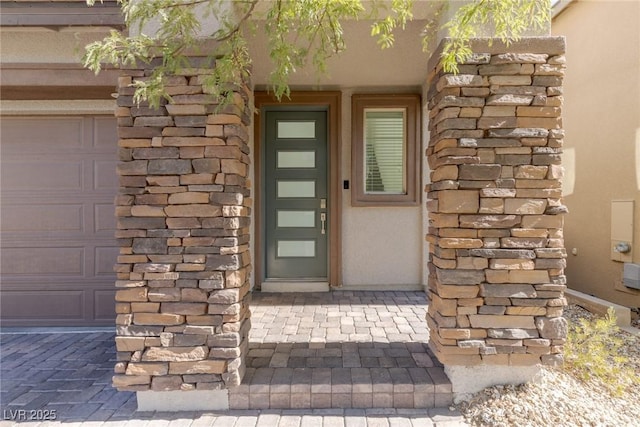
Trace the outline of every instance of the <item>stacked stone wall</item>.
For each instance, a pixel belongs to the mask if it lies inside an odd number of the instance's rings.
[[[239,384],[243,375],[250,323],[249,300],[249,280],[250,262],[249,247],[250,201],[248,128],[249,123],[248,92],[247,88],[236,88],[232,104],[219,109],[214,98],[203,90],[201,80],[210,72],[206,69],[186,69],[167,79],[167,92],[173,99],[156,109],[134,103],[132,82],[148,78],[154,63],[145,68],[123,70],[119,83],[116,114],[118,119],[120,191],[116,201],[120,253],[118,258],[116,291],[117,361],[113,383],[118,389],[135,391],[214,390]]]
[[[444,72],[440,64],[435,64],[430,77],[428,98],[430,142],[426,153],[431,170],[431,184],[427,186],[429,219],[429,307],[427,319],[431,332],[431,346],[439,360],[446,365],[530,365],[559,363],[566,334],[566,321],[562,318],[565,284],[565,257],[561,193],[563,129],[561,120],[564,39],[550,38],[519,42],[507,47],[487,44],[460,67],[458,75]]]

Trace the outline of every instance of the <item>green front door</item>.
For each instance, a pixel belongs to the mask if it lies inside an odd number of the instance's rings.
[[[327,116],[325,111],[278,111],[265,111],[265,194],[265,271],[266,279],[306,280],[310,279],[327,280],[327,240],[329,224],[327,190]]]

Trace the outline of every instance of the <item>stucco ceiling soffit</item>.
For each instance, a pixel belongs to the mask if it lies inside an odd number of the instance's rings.
[[[449,0],[414,0],[413,15],[413,20],[430,20],[434,18],[442,5],[446,4]],[[381,14],[389,11],[391,6],[392,0],[363,0],[362,3],[365,9],[362,15],[362,18],[369,17],[370,19],[374,19],[374,17],[370,16],[372,11],[374,10],[374,3]],[[264,17],[265,14],[277,0],[259,0],[255,7],[255,17]]]

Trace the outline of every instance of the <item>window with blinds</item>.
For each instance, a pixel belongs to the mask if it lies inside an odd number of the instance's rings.
[[[405,172],[406,155],[405,151],[406,123],[405,109],[365,109],[364,114],[365,154],[365,173],[364,180],[366,193],[404,194],[406,190],[405,181]]]
[[[352,99],[352,180],[351,201],[353,206],[417,206],[420,202],[420,169],[421,165],[420,140],[420,96],[415,94],[353,94]]]

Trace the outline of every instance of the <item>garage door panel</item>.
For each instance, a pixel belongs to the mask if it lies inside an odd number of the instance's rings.
[[[64,246],[84,245],[87,240],[108,240],[115,245],[113,219],[108,218],[108,202],[83,201],[81,197],[77,197],[75,201],[83,203],[64,204],[66,196],[60,196],[55,202],[47,200],[36,202],[32,198],[28,199],[3,197],[0,217],[2,222],[2,246],[40,246],[42,242],[51,241],[44,245],[50,247],[52,241],[64,242]],[[101,207],[102,226],[97,231],[97,206]]]
[[[85,131],[88,122],[85,118],[79,117],[24,118],[10,117],[3,117],[2,138],[2,148],[4,153],[24,153],[26,149],[31,154],[43,153],[58,152],[76,152],[84,147]]]
[[[110,247],[96,247],[94,261],[95,259],[95,268],[94,266],[96,276],[106,276],[113,277],[115,280],[114,266],[116,262],[119,251],[117,247],[112,246]]]
[[[94,306],[95,316],[96,320],[112,320],[114,316],[115,310],[115,290],[96,290],[93,292],[94,296]]]
[[[1,305],[3,316],[10,318],[21,320],[33,319],[38,320],[61,319],[82,321],[85,317],[85,292],[81,290],[53,291],[3,291]]]
[[[94,183],[93,190],[107,190],[112,191],[118,188],[119,184],[117,175],[113,172],[117,169],[117,159],[110,160],[94,161]]]
[[[23,161],[11,161],[3,162],[1,175],[2,181],[3,191],[24,191],[33,190],[39,192],[69,190],[81,191],[83,187],[83,166],[81,161],[33,161],[25,160]]]
[[[27,275],[32,276],[84,276],[85,251],[85,247],[57,247],[3,247],[1,256],[3,276],[23,276]]]
[[[114,118],[95,118],[93,129],[94,133],[93,138],[93,145],[96,149],[110,153],[114,153],[113,147],[114,141],[118,141],[117,128],[114,124]]]
[[[3,296],[5,291],[32,291],[37,292],[42,291],[53,292],[73,290],[86,292],[98,289],[115,289],[114,283],[115,277],[111,278],[106,276],[98,278],[99,280],[90,280],[80,277],[65,277],[61,276],[53,277],[47,280],[43,278],[35,278],[13,276],[11,280],[2,283],[2,288]]]
[[[19,203],[13,203],[8,206],[5,206],[2,211],[2,225],[3,233],[12,232],[39,233],[45,232],[56,235],[72,232],[82,232],[85,230],[84,221],[84,206],[81,204],[41,204]]]
[[[94,204],[94,216],[95,232],[101,234],[106,234],[111,237],[114,236],[114,233],[117,228],[117,221],[115,215],[115,210],[113,204],[109,203]]]

